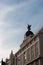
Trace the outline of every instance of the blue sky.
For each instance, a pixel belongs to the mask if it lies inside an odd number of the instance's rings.
[[[2,57],[3,59],[4,57],[4,59],[9,56],[11,50],[15,51],[14,52],[14,53],[18,50],[20,45],[22,42],[24,38],[24,35],[27,30],[26,26],[27,28],[27,24],[31,24],[32,26],[32,30],[35,34],[42,26],[43,28],[43,0],[0,0],[0,61]]]

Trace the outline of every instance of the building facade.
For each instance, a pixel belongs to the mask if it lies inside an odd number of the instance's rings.
[[[40,30],[40,32],[39,30],[37,34],[33,34],[33,33],[34,32],[28,34],[29,31],[31,32],[30,29],[31,28],[27,28],[30,30],[27,32],[25,34],[24,39],[21,45],[20,44],[20,49],[16,52],[18,53],[13,54],[13,52],[11,52],[9,61],[5,62],[8,64],[6,65],[43,65],[43,26]]]

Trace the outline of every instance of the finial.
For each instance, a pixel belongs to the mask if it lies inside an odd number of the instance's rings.
[[[13,50],[11,50],[11,54],[13,54]]]
[[[3,57],[2,60],[3,62]]]
[[[31,25],[28,24],[27,28],[29,32],[31,29]]]

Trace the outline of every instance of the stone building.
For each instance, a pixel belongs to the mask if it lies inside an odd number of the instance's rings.
[[[18,53],[13,54],[13,52],[11,52],[10,58],[8,62],[7,61],[8,65],[43,65],[43,27],[39,30],[37,34],[33,34],[33,33],[30,28],[32,26],[28,25],[28,30],[25,34],[24,39],[21,45],[20,44],[20,49],[16,52]]]

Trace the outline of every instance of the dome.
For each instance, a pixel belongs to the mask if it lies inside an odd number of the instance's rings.
[[[34,35],[32,31],[27,31],[25,34],[26,37],[30,35]]]

